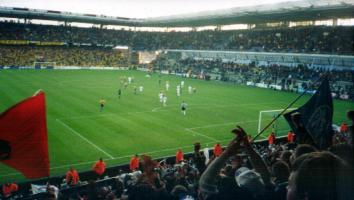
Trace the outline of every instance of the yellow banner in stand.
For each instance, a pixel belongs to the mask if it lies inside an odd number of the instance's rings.
[[[21,40],[0,40],[0,45],[30,45],[30,44],[34,45],[43,46],[61,46],[66,44],[63,42],[58,42],[42,41],[37,41]]]

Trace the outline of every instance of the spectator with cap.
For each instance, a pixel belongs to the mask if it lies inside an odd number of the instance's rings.
[[[238,153],[244,148],[250,157],[251,163],[255,170],[250,170],[242,167],[237,170],[235,174],[236,176],[236,181],[239,187],[243,190],[243,194],[248,195],[248,199],[258,199],[265,198],[267,187],[271,184],[270,179],[270,173],[267,168],[265,164],[261,158],[251,146],[248,141],[247,136],[244,130],[240,127],[239,127],[231,131],[237,135],[235,139],[232,140],[226,148],[224,152],[211,163],[202,175],[199,181],[201,195],[203,199],[218,199],[218,196],[226,195],[218,193],[218,189],[216,183],[218,173],[228,159],[232,156]]]

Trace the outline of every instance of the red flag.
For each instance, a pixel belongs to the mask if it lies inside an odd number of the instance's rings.
[[[49,177],[49,165],[48,146],[46,121],[45,100],[45,93],[40,92],[34,96],[28,98],[10,108],[1,114],[0,115],[0,161],[9,166],[19,171],[27,178],[32,178]]]

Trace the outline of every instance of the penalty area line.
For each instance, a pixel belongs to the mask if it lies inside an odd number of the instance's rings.
[[[217,142],[220,141],[214,138],[203,134],[196,131],[192,130],[189,128],[185,128],[185,130],[194,134],[207,138],[213,141]]]
[[[83,140],[85,141],[92,146],[107,156],[111,159],[115,158],[114,157],[95,144],[85,137],[83,136],[68,125],[59,119],[56,119],[57,122],[61,124],[73,133],[78,136]]]

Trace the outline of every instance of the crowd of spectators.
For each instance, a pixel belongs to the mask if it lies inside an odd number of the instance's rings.
[[[118,51],[110,49],[105,48],[87,47],[64,47],[58,46],[52,47],[26,46],[0,46],[0,66],[33,66],[35,62],[51,62],[58,66],[82,66],[87,67],[94,66],[98,66],[117,67],[122,65],[127,64],[127,57]]]
[[[211,151],[210,158],[199,142],[194,144],[194,152],[187,156],[183,154],[182,150],[178,149],[176,155],[176,161],[168,162],[164,159],[159,161],[153,160],[149,155],[133,155],[129,172],[118,171],[114,177],[103,176],[107,166],[101,158],[94,164],[92,170],[98,175],[96,180],[85,180],[85,177],[80,177],[72,166],[67,174],[63,184],[55,186],[48,183],[41,199],[102,200],[184,200],[226,200],[230,199],[245,200],[301,200],[305,199],[310,200],[324,199],[329,200],[347,200],[354,194],[353,165],[353,133],[354,111],[348,111],[347,116],[350,121],[350,125],[342,124],[340,129],[336,129],[332,144],[327,149],[318,149],[315,144],[299,143],[299,136],[289,131],[287,140],[283,141],[278,140],[268,141],[261,143],[251,141],[245,130],[238,126],[232,132],[236,135],[223,150],[218,142]],[[10,192],[16,193],[18,186],[13,183],[3,185],[3,198],[16,199]],[[338,134],[343,136],[341,140],[336,140]],[[292,136],[289,140],[289,134]]]
[[[219,31],[215,30],[211,31],[173,32],[149,32],[105,29],[97,28],[82,28],[66,26],[58,26],[26,24],[3,22],[0,25],[0,40],[21,40],[74,43],[107,44],[120,45],[126,45],[135,50],[185,49],[204,50],[231,50],[277,52],[312,53],[346,54],[353,55],[354,51],[353,35],[354,27],[334,26],[316,26],[300,27],[263,29],[241,30]]]
[[[169,59],[165,57],[161,57],[154,61],[154,65],[160,70],[170,71],[174,73],[189,74],[189,76],[205,79],[207,78],[232,82],[245,85],[249,82],[256,83],[262,83],[268,86],[271,85],[280,85],[282,90],[297,91],[301,88],[304,90],[314,90],[319,86],[313,83],[325,74],[330,77],[332,90],[336,98],[340,98],[344,96],[354,100],[354,87],[352,83],[354,82],[354,71],[352,70],[337,69],[313,68],[305,65],[289,66],[285,66],[277,64],[272,64],[268,66],[262,65],[258,66],[254,63],[246,64],[240,64],[232,61],[228,62],[223,61],[220,59],[214,59],[216,60],[185,58],[187,59],[172,59],[176,62],[171,63]]]

